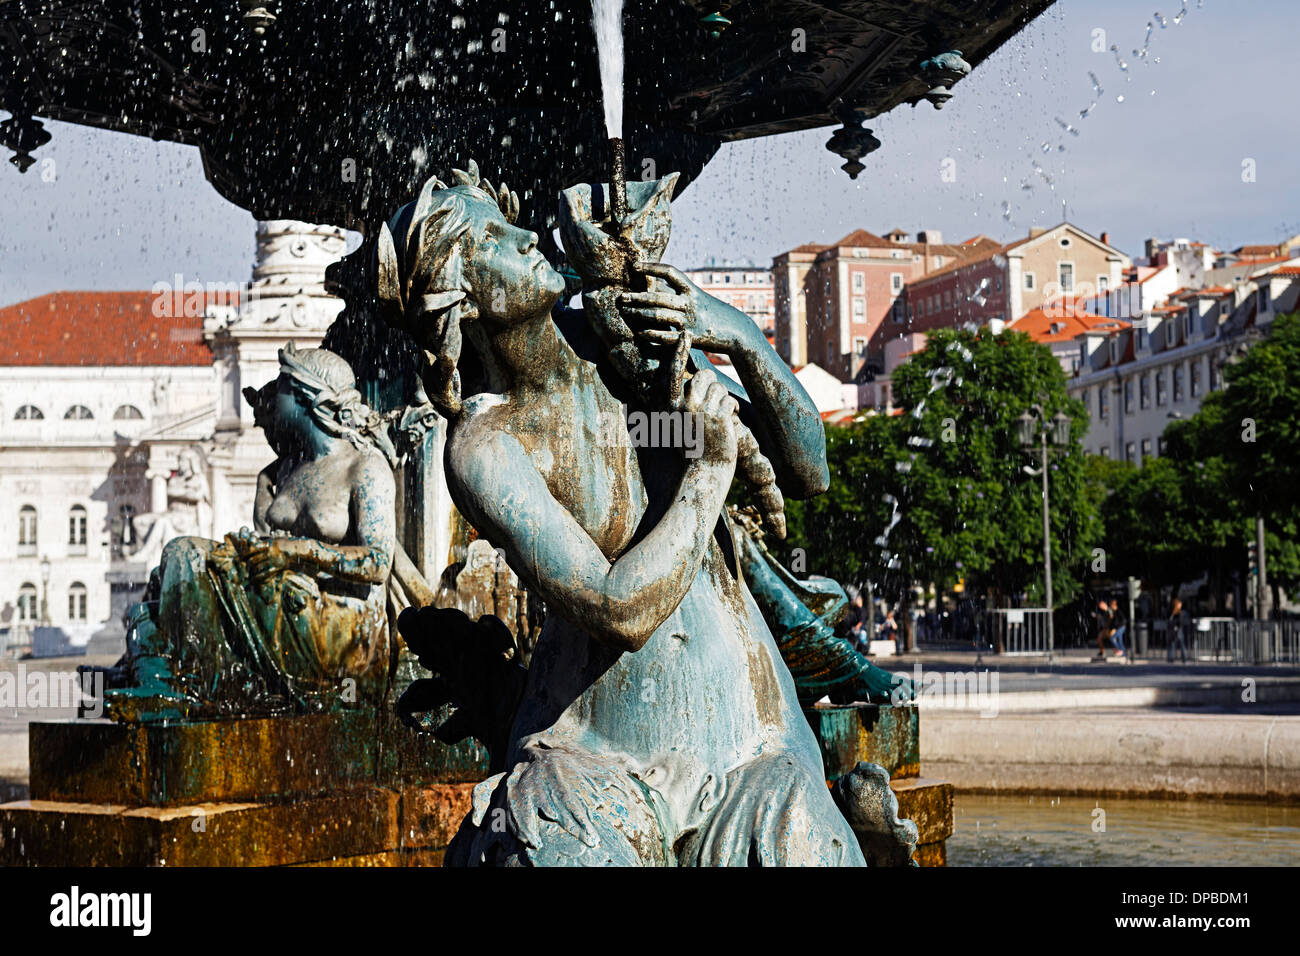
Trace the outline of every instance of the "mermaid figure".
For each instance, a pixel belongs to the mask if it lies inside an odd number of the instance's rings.
[[[107,673],[106,709],[111,717],[133,721],[332,710],[367,702],[377,707],[387,689],[390,647],[386,590],[395,553],[394,453],[382,418],[362,402],[349,364],[325,349],[296,350],[291,345],[280,351],[280,375],[262,390],[245,392],[277,458],[258,478],[254,530],[244,529],[220,542],[193,537],[175,538],[166,545],[145,601],[131,609],[127,656]]]
[[[496,774],[474,788],[473,807],[446,855],[448,865],[863,865],[860,841],[827,786],[817,742],[798,705],[795,686],[741,574],[724,506],[737,461],[737,433],[742,415],[787,497],[821,493],[828,484],[822,425],[812,401],[746,315],[705,294],[671,266],[641,264],[673,288],[619,299],[628,319],[671,316],[670,329],[689,329],[694,344],[730,356],[749,396],[743,408],[708,368],[699,368],[683,386],[683,411],[695,417],[703,440],[694,458],[672,449],[602,439],[636,396],[610,364],[608,351],[575,314],[556,308],[566,284],[537,249],[538,235],[513,225],[519,201],[506,187],[492,188],[472,164],[449,186],[434,179],[383,228],[376,244],[379,294],[389,321],[408,331],[428,357],[424,390],[450,423],[444,471],[455,504],[548,608]],[[402,617],[401,634],[414,647],[438,640],[448,612],[429,609]]]

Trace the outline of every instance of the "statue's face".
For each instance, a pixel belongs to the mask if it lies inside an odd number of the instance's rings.
[[[278,453],[282,453],[293,445],[300,443],[302,439],[314,425],[307,410],[296,394],[291,379],[287,374],[281,373],[276,382],[276,387],[272,405],[273,413],[268,427],[264,425],[264,431],[269,442]]]
[[[564,292],[565,282],[537,248],[537,233],[509,224],[496,207],[488,202],[470,200],[473,219],[466,251],[465,272],[481,319],[490,325],[509,326],[549,312]]]

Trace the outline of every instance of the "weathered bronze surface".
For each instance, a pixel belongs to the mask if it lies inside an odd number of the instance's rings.
[[[883,767],[895,778],[917,776],[920,771],[919,740],[919,715],[916,707],[867,704],[833,705],[820,704],[804,710],[820,744],[827,779],[832,780],[852,771],[857,764],[864,761]]]
[[[724,505],[740,452],[741,408],[703,360],[678,372],[671,361],[681,336],[731,357],[744,383],[744,422],[779,485],[799,497],[822,492],[827,482],[823,429],[812,402],[748,317],[702,292],[670,266],[636,263],[640,275],[671,279],[672,292],[633,293],[610,277],[608,306],[625,327],[645,333],[646,353],[625,352],[626,368],[610,362],[611,345],[577,314],[559,318],[568,329],[562,336],[551,314],[566,285],[539,251],[537,234],[513,225],[520,203],[505,186],[492,187],[472,164],[448,185],[434,179],[383,228],[377,244],[379,293],[389,321],[409,333],[427,356],[424,391],[449,421],[445,474],[457,507],[549,609],[506,740],[502,770],[475,788],[473,811],[448,851],[447,862],[460,865],[768,865],[906,862],[916,841],[914,826],[898,820],[887,771],[862,763],[828,790],[816,738],[799,710],[793,681],[743,579]],[[680,447],[635,446],[624,416],[657,400],[658,372],[667,365],[668,400],[650,408],[690,416],[703,436],[694,456]],[[404,637],[424,661],[442,642],[463,643],[485,624],[442,612],[408,612],[399,623]],[[482,663],[500,675],[511,650],[502,643],[501,663]],[[465,677],[440,672],[433,682],[461,684]],[[627,367],[651,371],[641,383],[626,375]]]
[[[854,648],[850,641],[833,633],[848,608],[848,597],[840,585],[827,577],[798,581],[765,548],[762,529],[749,510],[731,508],[732,524],[742,567],[749,587],[778,645],[784,662],[794,677],[800,700],[806,706],[828,695],[834,703],[871,702],[901,704],[916,697],[911,679],[882,670]]]
[[[106,712],[115,719],[134,721],[191,719],[248,714],[317,712],[378,705],[388,690],[390,662],[388,588],[395,550],[395,454],[384,419],[364,405],[347,362],[323,348],[297,352],[290,346],[280,352],[281,375],[259,394],[248,391],[256,416],[278,458],[259,475],[253,530],[244,529],[220,542],[178,537],[167,544],[145,603],[132,609],[127,656],[107,672]]]

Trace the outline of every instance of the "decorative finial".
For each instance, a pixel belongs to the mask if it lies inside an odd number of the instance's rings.
[[[847,161],[841,166],[854,180],[866,167],[857,160],[880,148],[882,144],[864,124],[866,118],[853,108],[843,107],[836,111],[843,124],[825,145],[827,149],[843,157]]]
[[[0,145],[13,151],[10,161],[21,173],[25,173],[36,159],[29,154],[51,140],[51,134],[27,112],[14,108],[12,117],[0,124]]]
[[[734,22],[724,17],[724,12],[733,5],[731,0],[687,0],[687,2],[701,14],[699,21],[700,26],[708,31],[711,39],[718,39],[724,30]]]
[[[255,35],[259,37],[263,36],[268,28],[276,22],[277,17],[268,6],[265,0],[241,0],[241,5],[245,11],[241,18],[246,25],[250,27]]]
[[[923,96],[937,109],[941,109],[952,97],[951,86],[972,71],[972,66],[962,58],[961,50],[950,50],[938,54],[921,61],[918,67],[918,75],[931,87]]]

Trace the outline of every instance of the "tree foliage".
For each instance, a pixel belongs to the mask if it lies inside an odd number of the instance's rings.
[[[1025,474],[1023,466],[1040,463],[1038,453],[1029,454],[1017,443],[1017,418],[1035,403],[1041,404],[1048,420],[1060,411],[1071,417],[1071,444],[1050,456],[1049,470],[1055,599],[1064,603],[1078,590],[1099,533],[1096,494],[1087,479],[1084,455],[1078,442],[1087,431],[1087,409],[1067,396],[1065,375],[1050,350],[1020,333],[993,334],[985,328],[976,333],[946,329],[932,334],[925,348],[896,370],[893,377],[894,399],[903,411],[892,416],[870,415],[849,426],[827,429],[832,482],[827,495],[791,505],[791,545],[806,548],[810,570],[897,590],[913,580],[951,582],[956,576],[1008,596],[1024,591],[1041,601],[1042,557],[1041,479]]]
[[[1255,537],[1254,515],[1265,517],[1269,579],[1288,592],[1300,585],[1300,550],[1296,546],[1300,515],[1292,488],[1300,452],[1300,316],[1278,316],[1267,335],[1225,367],[1225,389],[1207,395],[1196,414],[1166,427],[1167,456],[1147,461],[1140,469],[1126,463],[1097,460],[1091,464],[1093,481],[1106,489],[1102,512],[1111,575],[1139,577],[1152,586],[1178,585],[1208,573],[1215,589],[1222,592],[1229,580],[1246,569],[1248,547]]]

